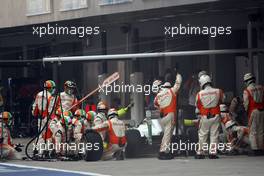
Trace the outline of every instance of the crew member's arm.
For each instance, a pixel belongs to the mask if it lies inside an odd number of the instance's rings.
[[[176,93],[178,92],[181,86],[182,80],[182,76],[178,73],[177,72],[176,79],[174,86],[172,88],[173,92]]]
[[[32,106],[32,114],[35,118],[37,116],[39,112],[38,107],[38,102],[37,104],[38,100],[37,102],[38,98],[38,93],[35,98],[34,102]]]
[[[224,102],[225,100],[225,95],[223,91],[223,90],[220,89],[220,104]]]
[[[249,96],[247,91],[245,90],[244,89],[243,96],[243,104],[246,111],[248,110],[249,101],[249,97],[247,96]]]
[[[72,114],[73,113],[78,109],[80,108],[80,105],[78,100],[75,96],[72,104],[73,107],[74,106],[73,108],[71,110]],[[75,104],[79,104],[77,105]],[[76,105],[75,107],[74,105]]]
[[[196,107],[195,112],[196,116],[198,114],[200,114],[199,105],[200,107],[199,95],[199,91],[196,95],[195,106]]]
[[[133,108],[134,103],[132,103],[134,102],[130,103],[127,107],[119,109],[117,112],[118,113],[118,117],[121,117],[125,115],[129,110],[129,108],[130,110],[132,106]]]
[[[55,114],[55,112],[58,108],[58,104],[59,103],[55,102],[55,100],[58,101],[58,99],[56,100],[56,97],[50,96],[48,100],[48,113],[50,114],[53,109],[53,112],[51,113]]]
[[[55,120],[51,120],[50,124],[49,122],[49,127],[52,133],[55,134],[57,131],[58,130],[57,125],[57,121]]]
[[[122,108],[117,111],[118,117],[122,117],[123,116],[127,113],[129,109],[126,107],[127,108]]]
[[[158,109],[160,108],[158,101],[158,96],[156,96],[154,100],[154,107]]]

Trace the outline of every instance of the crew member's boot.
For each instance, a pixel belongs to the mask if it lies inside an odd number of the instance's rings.
[[[158,159],[163,160],[170,160],[174,158],[173,154],[171,153],[159,152],[159,154]]]

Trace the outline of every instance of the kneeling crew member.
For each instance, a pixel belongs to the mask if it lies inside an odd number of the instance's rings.
[[[104,122],[101,124],[97,125],[92,128],[93,129],[99,132],[104,131],[108,134],[109,139],[109,143],[108,147],[104,150],[103,159],[104,160],[114,159],[119,160],[123,160],[124,158],[124,153],[127,141],[126,139],[125,132],[125,123],[122,121],[118,119],[118,114],[116,110],[114,109],[110,109],[108,112],[108,120]]]

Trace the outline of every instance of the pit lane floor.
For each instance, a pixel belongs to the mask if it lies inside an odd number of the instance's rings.
[[[264,156],[258,157],[250,157],[243,155],[239,156],[220,156],[220,159],[214,160],[207,159],[201,160],[196,160],[191,156],[187,157],[179,157],[172,160],[164,161],[159,160],[153,156],[145,158],[127,159],[123,161],[100,161],[96,162],[74,161],[58,161],[54,162],[42,161],[27,161],[17,160],[4,162],[4,166],[0,160],[0,176],[52,176],[68,176],[91,175],[135,176],[201,176],[264,176]],[[14,139],[14,143],[20,143],[25,145],[29,140],[28,138],[20,139]],[[74,172],[61,172],[65,170],[72,171]],[[24,157],[24,150],[22,153]]]
[[[221,158],[216,160],[211,160],[207,159],[203,160],[196,160],[192,157],[184,158],[186,157],[176,158],[173,160],[165,161],[161,161],[154,157],[150,158],[129,159],[122,161],[102,161],[96,162],[74,161],[59,161],[53,162],[41,161],[9,161],[4,163],[11,164],[15,164],[29,166],[27,167],[34,166],[30,169],[39,169],[34,167],[47,168],[52,171],[52,169],[57,169],[49,175],[58,175],[57,172],[63,170],[79,171],[71,175],[79,175],[82,173],[86,173],[86,175],[96,175],[95,173],[104,175],[123,176],[136,176],[140,175],[149,176],[160,176],[158,175],[167,176],[175,175],[188,176],[223,176],[221,175],[230,176],[238,176],[242,175],[249,176],[263,176],[264,170],[264,157],[233,156],[221,156]],[[27,176],[26,172],[20,172],[18,176]],[[14,173],[7,176],[14,176],[19,173]],[[69,175],[69,173],[63,173],[59,175]],[[36,174],[32,173],[31,175],[36,175],[41,176],[41,174]],[[0,175],[8,175],[5,173],[0,173]],[[42,171],[39,173],[48,172],[46,171]],[[2,166],[0,162],[0,170]]]

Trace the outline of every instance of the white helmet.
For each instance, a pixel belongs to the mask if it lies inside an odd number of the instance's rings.
[[[237,124],[233,121],[231,120],[227,121],[225,124],[225,128],[228,129]]]
[[[220,111],[223,112],[227,112],[228,110],[227,106],[224,104],[220,104]]]
[[[106,103],[102,101],[100,101],[97,105],[97,111],[101,111],[109,109],[108,108]]]
[[[200,77],[204,75],[208,75],[209,74],[205,71],[203,70],[199,72],[198,75],[198,79],[200,79]]]
[[[107,116],[110,120],[112,118],[119,115],[118,114],[118,113],[115,108],[110,108],[112,109],[109,109]]]
[[[64,91],[69,95],[75,94],[74,93],[76,89],[76,83],[72,81],[69,81],[69,80],[65,82],[64,85]]]
[[[171,83],[169,82],[165,82],[162,86],[162,88],[170,88],[171,87]]]
[[[244,81],[245,83],[252,80],[255,80],[255,76],[251,73],[246,73],[244,76]]]
[[[208,75],[202,75],[199,80],[200,86],[202,89],[204,85],[208,83],[212,83],[211,80],[210,76]]]

